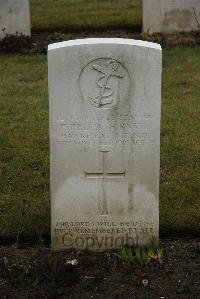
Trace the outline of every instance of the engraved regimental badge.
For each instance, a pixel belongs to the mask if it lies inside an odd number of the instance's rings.
[[[127,70],[121,63],[114,59],[110,58],[99,58],[89,63],[82,71],[80,75],[79,81],[79,85],[81,93],[85,100],[87,100],[90,105],[96,108],[111,108],[115,106],[122,100],[125,98],[130,87],[130,78]]]

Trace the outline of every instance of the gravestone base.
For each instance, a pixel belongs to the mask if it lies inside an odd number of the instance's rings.
[[[74,221],[73,217],[71,220],[68,217],[68,221],[61,221],[54,224],[55,232],[52,239],[52,249],[59,250],[65,248],[87,249],[92,250],[99,251],[112,249],[127,245],[131,246],[144,245],[148,244],[153,240],[157,245],[159,241],[158,236],[159,234],[157,225],[150,221],[149,222],[140,220],[133,221],[131,217],[121,217],[103,216],[91,218],[90,217],[89,221],[83,219],[79,221]]]

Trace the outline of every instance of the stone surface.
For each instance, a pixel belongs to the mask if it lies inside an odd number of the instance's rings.
[[[51,177],[52,240],[52,249],[79,248],[88,248],[92,250],[102,250],[117,247],[123,244],[131,244],[135,243],[146,244],[154,237],[158,241],[159,233],[159,167],[160,145],[160,113],[161,91],[161,64],[162,54],[160,45],[147,42],[124,39],[85,39],[65,42],[49,45],[48,54],[50,111],[50,143]]]
[[[151,34],[157,32],[169,33],[176,32],[183,32],[196,31],[200,30],[200,0],[143,0],[143,31]]]
[[[29,0],[0,0],[0,39],[1,39],[7,35],[5,34],[20,35],[18,34],[30,35],[30,17],[29,4]]]

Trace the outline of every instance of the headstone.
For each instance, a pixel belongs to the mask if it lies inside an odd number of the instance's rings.
[[[160,113],[161,91],[161,64],[162,54],[160,45],[148,42],[125,39],[87,39],[70,41],[49,45],[48,53],[50,107],[50,144],[51,180],[52,238],[52,249],[64,249],[74,247],[79,249],[102,250],[118,247],[122,245],[146,244],[153,239],[158,242],[159,234],[159,167],[160,145]]]
[[[29,0],[0,0],[0,39],[4,38],[7,34],[12,35],[18,35],[23,34],[29,36],[30,36],[30,17],[29,4]]]
[[[143,0],[143,31],[151,34],[157,32],[167,33],[178,32],[185,32],[196,31],[200,30],[200,0]]]

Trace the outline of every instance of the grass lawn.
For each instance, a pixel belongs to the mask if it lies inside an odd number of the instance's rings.
[[[50,233],[49,173],[48,112],[47,69],[46,55],[37,56],[0,56],[0,67],[1,76],[0,87],[0,167],[1,171],[0,190],[0,233],[9,234],[23,232],[30,234],[36,233],[39,237],[41,232]],[[200,226],[199,192],[198,185],[199,117],[198,111],[200,102],[200,53],[199,48],[192,48],[182,49],[178,48],[164,51],[163,91],[162,102],[161,162],[160,207],[160,224],[162,230],[198,230]]]
[[[55,0],[31,0],[31,16],[32,32],[51,31],[56,31],[58,30],[66,32],[88,30],[92,31],[99,30],[130,28],[133,29],[140,28],[142,24],[142,0]]]

